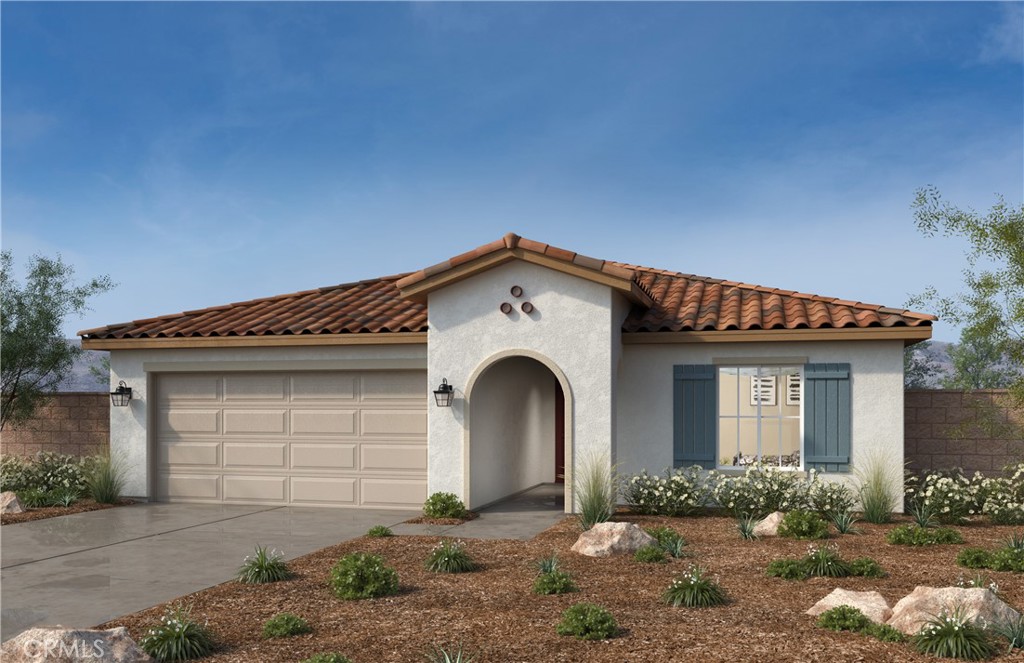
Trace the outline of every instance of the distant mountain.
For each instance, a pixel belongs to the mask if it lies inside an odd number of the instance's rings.
[[[75,362],[69,375],[58,386],[57,392],[110,392],[109,379],[104,379],[101,383],[89,369],[94,366],[109,375],[102,363],[103,358],[109,357],[109,352],[105,351],[85,350]],[[80,348],[80,339],[66,339],[69,345]]]
[[[940,382],[943,378],[952,376],[954,372],[952,361],[948,352],[951,343],[938,341],[933,341],[925,343],[920,343],[912,347],[913,354],[917,357],[929,360],[935,368],[934,372],[929,375],[927,380],[928,388],[940,388]]]

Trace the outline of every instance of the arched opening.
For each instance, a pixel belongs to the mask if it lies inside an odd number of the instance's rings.
[[[538,494],[558,499],[564,506],[565,492],[567,456],[571,467],[571,398],[564,376],[555,373],[544,359],[518,354],[509,354],[481,367],[471,381],[468,392],[467,465],[470,508],[478,508],[529,489],[544,486]]]

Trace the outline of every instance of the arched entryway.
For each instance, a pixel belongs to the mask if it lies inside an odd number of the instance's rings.
[[[547,485],[563,489],[567,502],[571,491],[562,487],[572,484],[567,468],[571,468],[571,391],[563,374],[553,362],[535,353],[517,352],[498,355],[479,367],[471,379],[467,391],[466,464],[469,507],[477,508],[539,485]]]

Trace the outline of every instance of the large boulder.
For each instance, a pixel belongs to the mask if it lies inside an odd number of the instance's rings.
[[[778,528],[785,514],[779,510],[770,514],[756,524],[754,530],[754,535],[758,537],[778,536]]]
[[[89,662],[94,663],[138,663],[154,661],[137,646],[124,627],[118,627],[110,630],[68,629],[60,627],[42,627],[27,630],[4,643],[1,650],[3,663],[37,663],[44,661],[55,663]]]
[[[9,514],[18,513],[22,513],[24,510],[15,493],[11,491],[5,491],[0,494],[0,513]]]
[[[607,557],[627,554],[631,554],[643,546],[657,544],[656,539],[645,532],[637,525],[630,523],[606,522],[594,525],[591,529],[583,532],[571,549],[577,553],[593,557]]]
[[[892,615],[892,611],[884,597],[880,593],[873,591],[854,591],[837,588],[817,603],[805,613],[812,616],[817,616],[830,609],[843,605],[847,605],[858,609],[873,622],[880,624],[886,623]]]
[[[958,607],[962,609],[966,617],[975,619],[987,625],[999,622],[1010,622],[1020,617],[1019,613],[1000,599],[996,594],[986,588],[967,588],[949,587],[937,588],[918,586],[911,594],[898,601],[893,608],[893,614],[887,623],[894,628],[908,635],[917,634],[923,624],[943,612],[951,612]]]

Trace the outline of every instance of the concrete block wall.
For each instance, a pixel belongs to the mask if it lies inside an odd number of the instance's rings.
[[[34,418],[18,426],[0,431],[0,455],[14,455],[30,458],[40,451],[47,451],[78,456],[87,456],[107,451],[109,447],[110,419],[110,399],[107,393],[62,393],[52,396],[47,405],[38,410]]]

